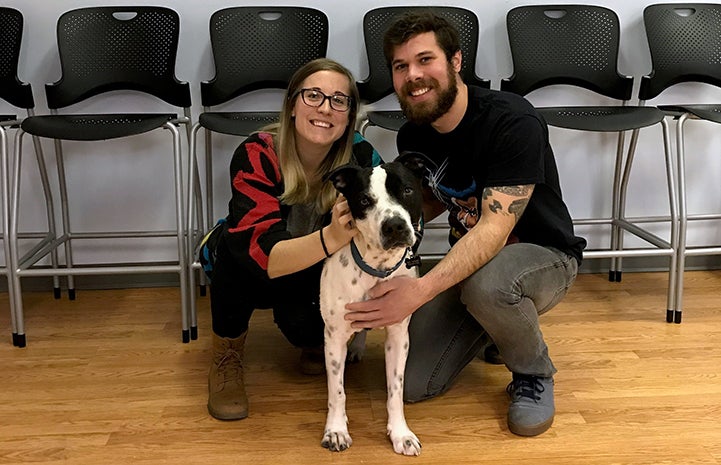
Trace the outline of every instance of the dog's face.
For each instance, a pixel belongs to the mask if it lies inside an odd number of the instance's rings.
[[[363,168],[353,165],[346,165],[338,168],[326,176],[346,198],[358,229],[370,246],[379,249],[386,250],[411,247],[415,240],[414,228],[419,224],[422,212],[422,193],[421,181],[425,165],[424,156],[417,154],[403,154],[392,162],[373,168]]]

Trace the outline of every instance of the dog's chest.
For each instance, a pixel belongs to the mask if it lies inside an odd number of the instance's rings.
[[[382,278],[374,276],[361,269],[359,265],[355,263],[351,255],[350,246],[346,246],[331,257],[326,260],[321,278],[321,311],[326,312],[332,308],[344,311],[345,303],[367,300],[367,291],[378,283],[398,276],[417,276],[416,268],[407,268],[403,263],[388,277]]]

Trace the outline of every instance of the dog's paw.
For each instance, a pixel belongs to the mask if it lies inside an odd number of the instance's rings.
[[[394,435],[392,432],[389,432],[389,436],[392,443],[394,451],[398,454],[409,456],[416,456],[420,455],[422,446],[415,434],[408,430],[405,434]]]
[[[341,452],[349,448],[352,444],[352,440],[347,430],[334,431],[326,430],[321,442],[321,446],[335,452]]]

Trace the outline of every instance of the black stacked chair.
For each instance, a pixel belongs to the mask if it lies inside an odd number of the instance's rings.
[[[309,61],[326,56],[328,40],[328,17],[322,12],[313,8],[260,6],[256,7],[230,7],[215,12],[210,19],[210,43],[216,74],[211,80],[201,83],[201,99],[204,110],[191,132],[190,186],[195,190],[190,192],[188,220],[189,242],[188,250],[194,251],[203,231],[208,231],[215,219],[213,214],[212,147],[211,132],[235,136],[246,136],[268,124],[278,121],[280,107],[271,111],[228,111],[221,108],[225,104],[232,104],[240,97],[253,91],[286,88],[294,72],[302,65]],[[199,190],[195,187],[197,176],[197,133],[203,127],[205,135],[205,203],[197,194]],[[195,271],[200,268],[196,253],[189,256],[191,288],[190,304],[191,328],[193,335],[197,334],[194,291]],[[203,276],[201,274],[201,295],[205,293]],[[192,225],[197,216],[198,226]]]
[[[188,123],[190,118],[190,86],[177,80],[175,76],[175,65],[179,33],[179,15],[168,7],[113,7],[81,8],[64,13],[57,22],[57,40],[62,75],[58,81],[45,87],[47,100],[51,115],[29,117],[23,120],[15,143],[13,183],[9,235],[11,249],[17,250],[20,185],[20,170],[22,158],[22,138],[25,134],[54,140],[59,183],[62,230],[49,244],[29,256],[16,260],[17,268],[12,285],[17,307],[18,337],[24,340],[21,278],[28,276],[45,276],[57,274],[67,276],[70,299],[75,299],[74,275],[115,275],[157,273],[176,273],[180,283],[182,338],[185,343],[189,340],[189,325],[187,304],[187,268],[182,174],[180,125]],[[99,141],[143,134],[157,129],[167,129],[172,147],[167,158],[169,167],[158,174],[146,169],[136,155],[128,158],[127,163],[137,165],[133,178],[145,178],[148,184],[155,183],[166,173],[172,173],[174,201],[169,207],[175,212],[175,228],[165,230],[151,229],[139,231],[74,231],[71,227],[62,141]],[[119,239],[142,239],[169,238],[176,243],[177,259],[162,263],[120,263],[116,260],[100,265],[76,265],[71,244],[76,240],[90,239],[103,240],[103,250],[109,250]],[[113,101],[102,98],[112,91],[132,91],[141,95],[155,96],[152,100],[168,107],[168,113],[70,113],[74,105],[84,102]],[[56,270],[33,266],[42,258],[64,245],[65,266]],[[129,204],[124,210],[112,212],[113,216],[133,217],[135,205]],[[176,110],[183,108],[184,115],[178,116]]]
[[[721,4],[675,3],[649,5],[644,11],[644,22],[652,59],[652,72],[642,80],[639,92],[641,99],[648,100],[656,98],[666,89],[676,84],[687,82],[695,82],[721,87]],[[676,293],[677,307],[673,317],[675,322],[680,323],[682,318],[683,276],[687,256],[721,255],[721,244],[704,244],[691,247],[687,245],[687,229],[689,221],[711,221],[721,219],[721,212],[689,215],[687,207],[685,168],[686,164],[684,127],[686,122],[691,120],[721,123],[721,102],[702,104],[662,105],[657,106],[676,120],[677,159],[679,183],[679,209],[680,225],[679,230]]]
[[[17,108],[25,110],[28,116],[34,115],[34,99],[30,85],[21,81],[18,76],[18,66],[24,23],[23,15],[19,10],[0,6],[0,98]],[[15,268],[9,239],[10,182],[8,164],[9,151],[8,130],[19,128],[22,119],[13,114],[1,114],[0,122],[0,196],[2,216],[3,242],[6,266],[0,269],[0,273],[8,276],[9,303],[11,316],[13,346],[25,347],[24,331],[22,319],[18,320],[16,313],[15,293],[11,283]],[[32,250],[42,247],[55,237],[55,220],[50,187],[44,160],[38,138],[33,138],[38,162],[41,184],[47,207],[48,231],[40,233],[26,233],[20,237],[37,239]],[[53,275],[55,297],[60,297],[60,285],[58,275]],[[52,267],[56,269],[58,260],[57,253],[52,253],[51,258]]]
[[[562,84],[588,90],[611,100],[620,101],[622,105],[592,106],[571,106],[539,108],[540,113],[550,126],[580,131],[615,132],[619,134],[612,188],[612,209],[610,217],[574,219],[575,224],[610,226],[610,248],[584,251],[585,258],[612,258],[609,276],[610,281],[621,281],[621,261],[622,257],[668,256],[670,260],[667,311],[667,321],[671,321],[676,305],[674,288],[676,284],[676,258],[678,223],[674,166],[670,149],[668,125],[662,112],[656,108],[628,105],[632,97],[633,78],[619,74],[617,67],[620,34],[618,16],[611,10],[600,6],[580,5],[538,5],[513,8],[507,15],[507,27],[513,63],[513,74],[510,78],[502,80],[501,89],[524,95],[543,87]],[[650,217],[628,218],[625,213],[627,191],[639,129],[659,125],[663,135],[666,176],[670,216],[666,217]],[[647,223],[670,223],[669,240],[665,240],[640,225]],[[641,239],[652,247],[623,248],[624,231]],[[626,131],[632,131],[627,153],[624,157]],[[588,176],[592,173],[579,173],[579,176]]]
[[[462,67],[460,73],[465,83],[490,88],[490,81],[479,78],[475,72],[479,35],[479,24],[477,16],[471,11],[457,7],[404,7],[383,7],[371,10],[364,15],[363,24],[363,34],[368,61],[369,72],[366,79],[358,83],[359,92],[363,101],[367,104],[372,104],[394,93],[391,72],[386,62],[383,51],[383,36],[391,24],[401,15],[410,11],[430,11],[444,18],[458,30],[462,53]],[[394,131],[398,131],[405,121],[402,111],[368,111],[359,131],[364,134],[368,127],[375,126]]]

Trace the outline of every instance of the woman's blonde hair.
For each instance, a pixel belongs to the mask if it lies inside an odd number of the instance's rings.
[[[348,78],[351,99],[348,114],[348,124],[344,133],[332,146],[327,156],[320,165],[318,174],[322,176],[337,167],[347,163],[351,160],[359,98],[357,87],[351,72],[333,59],[321,58],[309,62],[299,68],[294,74],[289,82],[280,116],[279,122],[264,129],[274,135],[276,151],[284,183],[284,192],[280,198],[286,205],[316,202],[316,210],[320,213],[328,212],[334,203],[337,195],[332,183],[322,183],[319,189],[312,189],[303,169],[296,146],[296,135],[294,119],[292,115],[295,103],[302,85],[306,78],[319,71],[332,71],[344,75]]]

